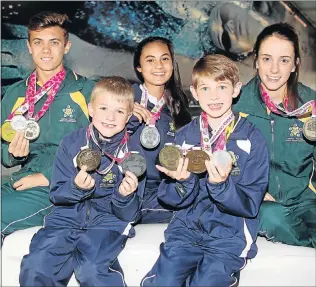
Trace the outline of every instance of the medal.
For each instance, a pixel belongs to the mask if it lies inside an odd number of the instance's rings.
[[[224,168],[230,165],[231,164],[233,164],[234,160],[232,154],[229,152],[222,150],[218,150],[214,152],[212,156],[212,160],[215,166],[223,167]]]
[[[161,165],[171,171],[176,171],[178,167],[179,161],[182,156],[182,155],[180,151],[176,146],[172,145],[167,145],[160,151],[159,156],[159,161]]]
[[[81,169],[83,165],[86,165],[87,166],[87,170],[85,171],[92,171],[97,169],[101,162],[101,156],[100,152],[97,151],[90,148],[86,148],[86,149],[81,150],[77,156],[76,160],[77,164],[77,166]]]
[[[139,153],[133,152],[131,152],[123,161],[121,164],[122,169],[124,174],[128,171],[132,172],[134,174],[138,177],[140,177],[146,170],[146,161],[144,157]]]
[[[37,138],[39,136],[40,132],[40,127],[38,123],[32,119],[31,119],[27,121],[26,124],[24,137],[29,140],[33,140]]]
[[[17,132],[13,129],[10,121],[5,121],[1,127],[1,135],[2,139],[6,141],[7,142],[12,142],[13,139],[16,133]]]
[[[140,137],[141,144],[146,148],[149,149],[153,149],[159,145],[160,141],[160,135],[158,129],[154,126],[146,126],[143,130]]]
[[[21,115],[17,115],[12,118],[11,123],[12,128],[16,131],[21,130],[25,130],[26,128],[27,121],[25,117]]]
[[[303,133],[306,138],[310,141],[316,141],[316,117],[311,117],[308,121],[304,123],[303,128]]]
[[[186,158],[190,159],[189,160],[188,167],[188,171],[194,173],[202,173],[206,171],[207,169],[206,170],[205,160],[209,160],[210,159],[208,154],[205,151],[201,150],[191,150],[186,154]]]

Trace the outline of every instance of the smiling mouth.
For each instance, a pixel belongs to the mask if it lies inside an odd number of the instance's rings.
[[[221,108],[223,104],[222,103],[219,103],[215,104],[208,104],[208,107],[213,110],[217,110]]]
[[[53,59],[52,57],[43,57],[40,59],[46,62],[49,61]]]
[[[282,77],[277,76],[279,77],[275,77],[267,76],[267,78],[270,80],[277,81]]]
[[[117,126],[113,124],[112,124],[102,123],[103,126],[107,128],[113,128]]]
[[[155,73],[151,73],[155,76],[161,76],[165,75],[165,72],[157,72]]]

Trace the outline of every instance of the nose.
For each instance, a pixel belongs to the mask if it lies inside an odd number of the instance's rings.
[[[45,53],[50,53],[51,51],[51,49],[49,43],[44,43],[43,46],[43,50],[41,50]]]
[[[216,99],[217,101],[219,97],[217,93],[218,92],[213,91],[210,93],[210,100],[215,101]]]
[[[271,73],[277,74],[275,73],[278,73],[279,69],[279,65],[278,61],[272,61],[271,68],[270,67]]]
[[[155,68],[163,68],[163,62],[160,60],[159,60],[155,62]]]
[[[106,116],[106,120],[113,121],[115,121],[115,115],[113,111],[107,111]]]

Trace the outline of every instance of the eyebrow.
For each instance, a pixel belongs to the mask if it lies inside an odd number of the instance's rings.
[[[261,54],[261,56],[268,56],[272,57],[272,55],[268,54]],[[286,57],[289,58],[293,58],[290,56],[285,55],[280,57],[282,57],[282,58]]]
[[[153,55],[149,55],[145,57],[145,59],[150,57],[154,57],[155,59],[155,56]],[[171,56],[167,53],[164,54],[159,57],[165,56],[166,56],[166,55],[170,57]]]
[[[60,41],[62,40],[59,38],[51,38],[53,39],[49,39],[49,41],[57,41],[55,40]],[[41,38],[35,38],[31,41],[40,40],[44,40]]]

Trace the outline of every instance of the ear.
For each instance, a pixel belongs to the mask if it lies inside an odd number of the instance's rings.
[[[88,104],[88,108],[89,116],[93,118],[94,114],[93,104],[91,102]]]
[[[190,87],[190,91],[196,101],[199,101],[198,96],[194,87],[191,85]]]
[[[138,72],[142,73],[142,70],[140,66],[139,66],[136,68]]]
[[[69,41],[68,41],[65,46],[64,54],[67,54],[69,51],[71,47],[72,43]]]
[[[256,69],[259,69],[258,60],[257,61],[256,59],[255,64]]]
[[[233,93],[232,97],[235,98],[239,96],[242,85],[242,82],[237,82],[239,83],[236,83],[235,87],[234,85]]]
[[[291,72],[295,72],[296,68],[300,63],[300,61],[298,57],[296,60],[296,63],[294,64],[292,69]]]
[[[27,46],[30,54],[32,54],[32,49],[28,40],[27,41]]]

